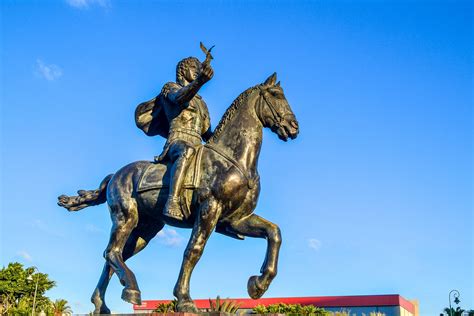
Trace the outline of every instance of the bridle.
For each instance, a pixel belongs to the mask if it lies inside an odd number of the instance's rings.
[[[267,98],[266,94],[270,92],[267,91],[262,89],[262,86],[258,86],[259,91],[260,89],[260,95],[263,97],[259,100],[263,100],[269,108],[273,118],[274,123],[275,121],[275,126],[277,129],[282,127],[282,123],[287,116],[291,116],[292,114],[287,111],[283,112],[285,113],[280,113],[275,107]],[[261,119],[263,119],[262,110],[262,102],[263,101],[259,102],[257,111]]]

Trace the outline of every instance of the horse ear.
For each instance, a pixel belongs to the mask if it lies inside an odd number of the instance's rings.
[[[278,81],[276,85],[278,87],[280,87],[280,81]]]
[[[275,71],[272,75],[265,80],[264,85],[268,86],[272,86],[275,85],[276,79],[277,79],[277,75]]]

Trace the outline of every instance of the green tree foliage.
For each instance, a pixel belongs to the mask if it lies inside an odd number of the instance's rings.
[[[452,308],[445,308],[444,311],[448,316],[462,316],[465,310],[458,307],[455,309],[451,307]]]
[[[36,311],[44,311],[49,313],[52,304],[48,297],[45,296],[45,292],[55,286],[55,282],[49,279],[47,274],[36,272],[34,267],[24,268],[22,264],[16,262],[10,263],[7,267],[3,267],[0,271],[0,313],[11,315],[26,315],[31,314],[36,285],[37,285],[36,302]]]
[[[72,313],[72,311],[69,305],[68,304],[67,300],[62,299],[58,299],[51,303],[50,313],[51,312],[54,316],[71,315]]]

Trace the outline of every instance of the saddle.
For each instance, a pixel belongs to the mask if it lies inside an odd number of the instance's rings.
[[[186,172],[181,194],[180,195],[180,202],[184,217],[187,218],[191,215],[190,208],[192,197],[192,191],[199,187],[201,174],[201,159],[204,146],[202,145],[196,146],[196,151],[189,162],[188,168]],[[163,163],[153,163],[148,166],[143,173],[138,183],[137,193],[140,193],[151,190],[162,189],[169,189],[171,163],[167,161]]]
[[[193,190],[199,188],[201,175],[201,163],[204,147],[214,150],[209,144],[196,146],[196,152],[191,159],[185,177],[184,183],[179,198],[182,212],[185,219],[189,218],[191,214],[191,204],[193,196]],[[141,193],[151,190],[164,189],[169,190],[170,174],[169,170],[171,162],[159,163],[154,162],[148,166],[143,173],[138,183],[137,193]],[[218,223],[216,227],[216,232],[239,240],[243,240],[244,236],[231,230],[229,226]],[[238,164],[232,161],[234,160],[229,160],[235,164]]]

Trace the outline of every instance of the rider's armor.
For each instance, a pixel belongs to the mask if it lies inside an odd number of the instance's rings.
[[[162,98],[162,106],[169,123],[169,133],[162,154],[156,159],[159,161],[166,159],[171,146],[178,140],[187,144],[191,147],[195,147],[202,142],[202,135],[207,132],[210,126],[209,112],[206,104],[200,96],[196,94],[190,101],[182,105],[179,105],[169,100],[168,95],[171,92],[182,88],[179,84],[173,83],[167,83],[163,88],[160,95]]]

